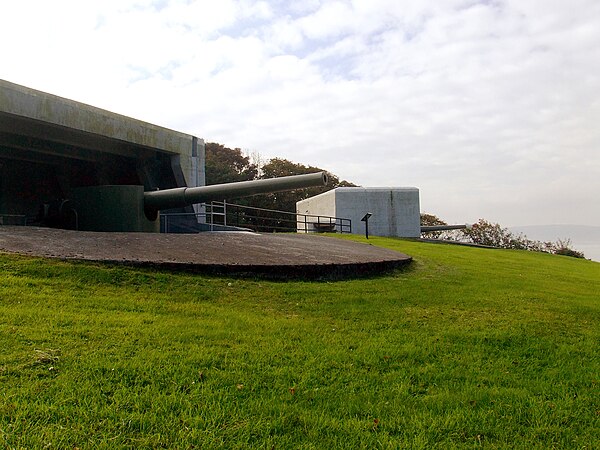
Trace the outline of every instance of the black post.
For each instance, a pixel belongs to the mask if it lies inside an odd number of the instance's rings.
[[[363,216],[364,217],[360,220],[365,222],[365,229],[366,239],[368,239],[369,238],[368,223],[369,218],[372,216],[372,213],[368,212]]]

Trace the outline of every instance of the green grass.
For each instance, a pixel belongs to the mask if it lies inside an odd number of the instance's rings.
[[[478,249],[372,237],[370,243],[400,250],[415,257],[411,267],[395,274],[369,279],[333,282],[277,282],[200,276],[0,255],[0,448],[319,448],[579,448],[600,448],[600,264],[566,257],[518,251]]]

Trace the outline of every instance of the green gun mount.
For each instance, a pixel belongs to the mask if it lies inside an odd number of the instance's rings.
[[[197,187],[186,187],[144,192],[143,186],[131,185],[110,185],[85,187],[74,189],[72,202],[69,202],[69,217],[76,222],[75,229],[87,231],[136,232],[158,232],[160,228],[159,211],[167,209],[178,208],[194,204],[225,200],[267,193],[272,193],[316,186],[323,186],[327,184],[327,174],[322,172],[308,174]]]

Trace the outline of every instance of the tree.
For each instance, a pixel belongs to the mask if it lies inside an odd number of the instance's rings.
[[[206,143],[206,185],[261,179],[266,179],[292,175],[297,175],[325,171],[317,167],[304,165],[280,158],[271,159],[260,167],[253,163],[250,157],[244,155],[239,148],[231,149],[217,143]],[[344,180],[340,181],[337,176],[325,170],[328,176],[328,185],[277,193],[259,195],[245,199],[230,199],[234,202],[262,208],[294,212],[296,202],[321,193],[337,187],[349,187],[357,185]],[[259,157],[253,156],[254,161],[260,161]]]
[[[346,181],[340,181],[338,177],[326,171],[328,178],[328,185],[254,196],[248,199],[248,205],[258,208],[296,213],[296,202],[319,194],[338,187],[355,185]],[[280,158],[273,158],[261,167],[261,178],[266,179],[279,177],[312,173],[325,171],[317,167],[304,165]],[[295,228],[295,217],[264,211],[260,211],[256,220],[256,226],[263,231],[280,231],[291,227]]]
[[[205,146],[206,157],[205,172],[207,185],[253,180],[257,178],[258,172],[257,166],[251,162],[249,157],[243,155],[240,148],[231,149],[217,143],[207,143]]]
[[[269,209],[273,209],[283,211],[295,212],[296,202],[311,197],[338,187],[350,187],[355,185],[345,180],[340,181],[338,177],[331,173],[317,167],[294,163],[288,160],[279,158],[273,158],[261,167],[261,178],[265,179],[286,176],[307,174],[323,171],[327,173],[329,183],[325,186],[319,186],[296,190],[262,195],[254,197],[253,206]]]
[[[586,258],[583,252],[575,250],[571,248],[571,241],[568,239],[564,240],[560,239],[554,244],[554,249],[553,253],[558,255],[569,256],[577,258]]]
[[[256,151],[251,157],[245,156],[239,148],[231,149],[217,143],[206,143],[206,185],[217,184],[304,174],[324,171],[317,167],[294,163],[288,160],[280,158],[273,158],[263,165],[261,156]],[[341,181],[332,173],[326,171],[328,176],[328,186],[321,186],[291,191],[257,195],[250,197],[227,200],[233,203],[244,206],[295,213],[296,202],[321,193],[337,187],[348,187],[356,185],[345,180]],[[295,218],[267,211],[248,211],[230,206],[228,212],[227,223],[250,227],[262,231],[274,231],[288,229],[295,227]]]
[[[480,245],[503,248],[515,248],[517,242],[506,228],[503,228],[498,224],[491,223],[481,218],[478,222],[471,227],[462,231],[463,234],[469,242]]]

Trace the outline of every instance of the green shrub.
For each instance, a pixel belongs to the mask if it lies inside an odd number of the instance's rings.
[[[541,252],[580,258],[585,258],[584,253],[571,248],[571,241],[568,239],[560,239],[555,242],[547,242],[532,240],[522,233],[515,234],[495,223],[492,223],[484,219],[479,219],[479,221],[466,229],[460,230],[439,231],[427,233],[426,237],[435,239],[457,241],[498,248],[522,250]],[[445,225],[448,224],[436,216],[429,214],[421,214],[421,225]]]

